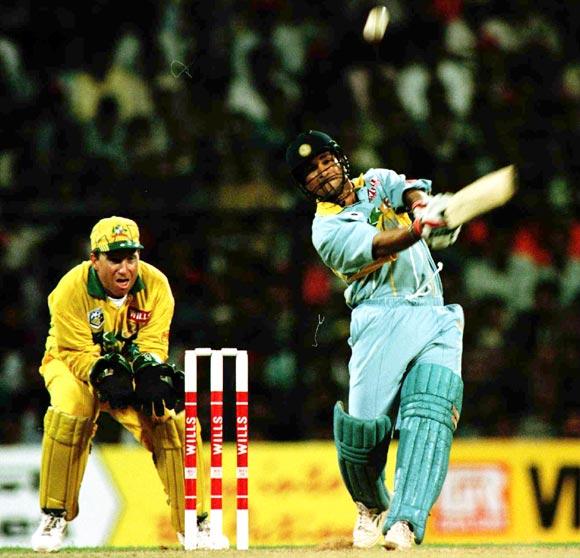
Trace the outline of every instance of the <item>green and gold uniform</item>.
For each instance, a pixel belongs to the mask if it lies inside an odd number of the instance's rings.
[[[66,510],[66,520],[72,520],[78,513],[78,497],[92,439],[96,430],[96,422],[101,411],[107,412],[130,432],[140,444],[153,454],[155,464],[169,499],[173,525],[177,532],[184,533],[183,457],[184,416],[167,410],[163,417],[149,417],[131,408],[113,409],[106,403],[101,403],[89,381],[90,370],[98,358],[112,352],[122,353],[129,362],[139,353],[150,353],[163,362],[167,360],[170,327],[174,309],[174,299],[167,277],[158,269],[143,261],[139,261],[139,275],[133,287],[124,299],[112,299],[108,297],[90,261],[85,261],[66,273],[48,298],[51,322],[40,370],[50,395],[50,407],[45,415],[40,487],[40,505],[43,510]],[[206,501],[203,460],[198,460],[199,514],[203,513]],[[201,453],[201,435],[198,427],[198,447]]]

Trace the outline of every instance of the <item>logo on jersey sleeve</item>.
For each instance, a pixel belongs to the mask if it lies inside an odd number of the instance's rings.
[[[96,308],[88,311],[88,318],[89,324],[91,328],[96,330],[101,329],[104,323],[104,313],[102,308]]]
[[[129,307],[128,312],[128,320],[136,323],[140,325],[146,325],[150,320],[151,315],[151,311],[147,311],[132,307]]]
[[[368,196],[369,202],[371,202],[376,198],[377,192],[377,188],[378,188],[380,184],[380,180],[376,177],[372,177],[369,182],[370,182],[370,185],[368,189]]]

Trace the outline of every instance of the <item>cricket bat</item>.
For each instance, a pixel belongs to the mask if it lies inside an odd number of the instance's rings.
[[[508,202],[516,192],[516,171],[514,165],[509,165],[486,175],[466,186],[452,196],[447,207],[444,212],[444,217],[449,228],[453,229],[479,215],[483,214]]]

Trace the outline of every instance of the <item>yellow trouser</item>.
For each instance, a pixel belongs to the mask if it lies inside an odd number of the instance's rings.
[[[40,505],[42,509],[65,509],[67,521],[74,519],[78,513],[78,497],[92,439],[96,431],[96,422],[101,411],[108,413],[129,431],[142,446],[152,453],[154,463],[168,498],[173,526],[177,532],[184,533],[184,413],[177,414],[168,411],[164,417],[149,417],[130,408],[122,409],[111,409],[108,404],[100,404],[90,384],[78,380],[62,361],[53,360],[42,365],[40,369],[50,396],[50,406],[45,416],[40,479]],[[198,516],[207,511],[207,490],[206,471],[202,447],[201,430],[198,423]]]

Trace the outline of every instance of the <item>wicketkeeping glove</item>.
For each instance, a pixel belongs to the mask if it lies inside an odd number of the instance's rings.
[[[176,396],[175,411],[178,413],[182,411],[185,407],[185,376],[184,372],[173,367],[174,371],[174,388]]]
[[[149,416],[154,414],[159,417],[164,415],[165,409],[175,409],[177,400],[184,397],[179,390],[179,380],[174,369],[171,365],[157,361],[152,355],[142,352],[133,362],[133,370],[135,377],[135,396],[134,407]]]
[[[112,353],[99,358],[92,367],[89,378],[91,383],[96,391],[98,397],[101,402],[108,402],[111,408],[116,409],[123,409],[130,405],[133,401],[134,392],[133,377],[133,373],[129,364],[122,356],[116,353]]]

